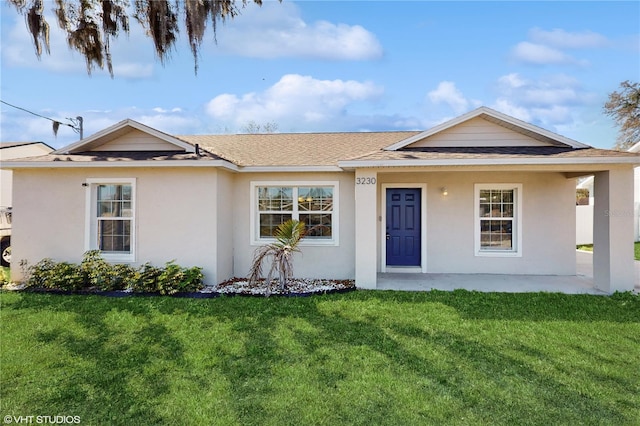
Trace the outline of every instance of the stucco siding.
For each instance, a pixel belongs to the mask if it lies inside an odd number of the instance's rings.
[[[216,190],[217,172],[212,170],[179,169],[167,170],[155,169],[133,169],[129,172],[123,171],[117,174],[122,177],[137,177],[137,248],[136,263],[140,264],[148,261],[156,265],[161,265],[173,259],[182,266],[202,266],[206,283],[210,284],[217,279],[216,260],[217,256],[216,231]]]
[[[216,242],[217,248],[216,252],[217,272],[215,281],[210,284],[217,284],[225,280],[234,276],[234,233],[237,232],[238,226],[243,226],[235,221],[234,208],[235,204],[234,175],[230,173],[220,171],[217,175],[217,194],[218,200],[217,204],[216,235]]]
[[[12,277],[21,277],[19,262],[24,259],[33,264],[45,257],[50,257],[57,261],[79,262],[85,250],[86,187],[81,186],[88,179],[136,178],[135,234],[135,266],[149,261],[156,266],[172,260],[183,266],[201,266],[204,270],[206,283],[217,279],[216,198],[217,170],[179,169],[93,169],[25,170],[17,170],[14,174],[15,191],[12,239]]]
[[[560,173],[545,173],[433,172],[429,173],[378,173],[378,184],[406,182],[427,184],[427,210],[426,214],[427,232],[427,273],[485,273],[575,275],[575,194],[574,180],[567,179]],[[500,183],[522,184],[522,251],[520,256],[491,257],[479,256],[475,253],[475,241],[474,184],[499,184]],[[383,221],[385,213],[381,211],[381,203],[378,202],[378,212]],[[441,188],[447,187],[448,196],[442,195]],[[381,265],[382,249],[377,262]],[[380,194],[379,200],[386,195]]]
[[[301,253],[294,254],[294,273],[296,277],[346,279],[354,277],[355,271],[354,257],[355,245],[354,216],[354,175],[350,173],[252,173],[235,175],[234,188],[234,218],[235,222],[234,243],[234,275],[240,277],[247,276],[252,260],[254,251],[259,245],[252,244],[249,225],[254,218],[251,209],[250,194],[252,181],[269,181],[290,182],[294,185],[309,181],[315,182],[322,181],[339,181],[339,246],[313,246],[308,238],[301,248]]]
[[[12,279],[19,280],[22,276],[20,262],[26,260],[31,266],[44,258],[51,258],[57,261],[80,262],[84,249],[85,199],[85,190],[82,185],[87,173],[80,170],[56,171],[54,174],[51,170],[41,169],[39,170],[14,170],[13,175],[14,192],[13,198],[12,233]]]

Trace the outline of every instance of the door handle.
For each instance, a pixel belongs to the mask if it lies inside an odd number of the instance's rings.
[[[390,239],[390,235],[388,232],[386,235],[386,240],[389,240]]]

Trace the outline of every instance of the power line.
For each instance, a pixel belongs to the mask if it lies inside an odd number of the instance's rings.
[[[57,133],[57,126],[62,125],[68,126],[77,132],[81,132],[81,124],[79,128],[79,126],[72,124],[62,122],[39,114],[21,107],[14,105],[0,99],[0,103],[7,105],[16,109],[21,110],[28,113],[38,117],[46,119],[54,123],[54,133]],[[74,121],[74,120],[67,118],[67,120]]]

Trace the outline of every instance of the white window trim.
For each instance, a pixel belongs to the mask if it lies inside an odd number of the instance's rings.
[[[495,184],[485,183],[474,185],[474,234],[475,256],[482,257],[522,257],[522,221],[523,197],[522,184],[516,183],[497,183]],[[509,251],[503,250],[481,250],[481,229],[480,225],[481,221],[480,214],[480,191],[489,189],[506,190],[512,189],[515,190],[515,197],[514,215],[515,227],[512,227],[512,237],[515,241],[513,249]]]
[[[332,222],[332,239],[321,239],[305,238],[300,243],[301,246],[339,246],[339,200],[340,196],[339,187],[339,181],[306,181],[296,180],[294,181],[250,181],[250,212],[251,216],[250,225],[250,245],[254,246],[263,245],[275,241],[273,238],[260,238],[259,233],[259,214],[256,195],[258,187],[295,187],[332,186],[334,194],[333,199]]]
[[[124,254],[110,253],[102,253],[102,256],[106,261],[131,263],[136,261],[137,243],[137,233],[136,218],[137,214],[136,185],[136,178],[87,178],[85,181],[86,191],[85,214],[85,251],[94,250],[98,249],[95,232],[97,232],[97,205],[97,185],[104,184],[121,184],[130,185],[132,190],[131,199],[133,214],[131,218],[131,253]]]

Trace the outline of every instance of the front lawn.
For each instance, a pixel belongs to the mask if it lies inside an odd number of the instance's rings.
[[[567,424],[622,425],[638,423],[640,407],[640,297],[625,293],[609,297],[585,295],[476,293],[463,291],[417,293],[359,291],[350,293],[308,297],[184,299],[165,297],[135,297],[117,298],[0,292],[0,416],[77,416],[82,425],[355,425],[414,425],[433,424],[498,425],[528,424],[533,425]]]

